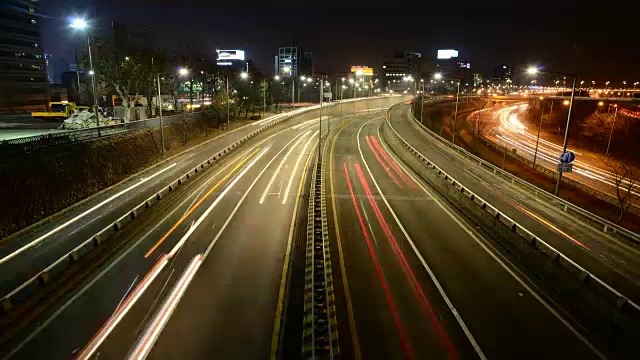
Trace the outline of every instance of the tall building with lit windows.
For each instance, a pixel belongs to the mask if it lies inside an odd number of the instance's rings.
[[[381,75],[382,84],[380,87],[385,91],[393,90],[395,93],[414,88],[414,85],[403,80],[404,78],[409,77],[416,79],[420,78],[421,53],[406,51],[396,53],[391,57],[384,58]]]
[[[313,76],[312,61],[312,53],[303,50],[299,47],[283,47],[279,48],[278,54],[275,59],[276,64],[276,73],[280,75],[286,76],[290,75],[294,77],[301,76]]]
[[[47,72],[39,28],[39,18],[36,14],[38,0],[0,0],[0,113],[23,112],[45,109],[48,101],[48,85]]]

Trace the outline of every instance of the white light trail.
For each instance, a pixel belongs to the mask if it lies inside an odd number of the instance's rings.
[[[85,216],[93,212],[129,191],[145,183],[164,172],[177,165],[174,163],[131,186],[115,194],[89,209],[69,220],[43,235],[30,242],[4,257],[0,259],[0,265],[1,265],[40,243],[61,230]]]

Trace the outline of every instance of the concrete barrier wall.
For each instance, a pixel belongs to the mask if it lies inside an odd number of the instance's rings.
[[[631,302],[615,290],[576,264],[520,225],[516,223],[451,177],[415,150],[398,135],[388,122],[384,123],[382,135],[384,139],[396,154],[427,182],[478,225],[504,248],[510,256],[514,257],[518,266],[526,268],[531,280],[552,294],[552,298],[582,321],[586,321],[600,330],[604,337],[612,339],[612,343],[616,350],[632,354],[631,344],[637,344],[640,339],[640,309],[637,304]]]

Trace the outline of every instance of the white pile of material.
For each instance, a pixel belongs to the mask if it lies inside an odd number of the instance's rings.
[[[86,111],[82,111],[74,114],[63,122],[59,129],[63,129],[67,130],[72,129],[83,129],[87,128],[96,127],[95,117],[93,112]],[[100,124],[101,126],[117,124],[120,123],[120,119],[115,119],[111,117],[105,117],[99,114],[100,118]]]

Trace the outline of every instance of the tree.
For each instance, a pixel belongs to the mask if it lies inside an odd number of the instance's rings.
[[[610,172],[614,174],[614,182],[616,189],[616,195],[618,202],[619,216],[615,224],[619,224],[625,214],[632,203],[633,199],[633,189],[639,178],[639,173],[638,175],[626,159],[619,162],[608,158],[604,161],[610,171]]]
[[[105,95],[115,92],[122,100],[122,104],[125,109],[124,120],[129,121],[131,108],[138,102],[141,93],[144,93],[144,87],[148,82],[149,73],[153,73],[153,69],[150,68],[148,63],[143,55],[129,56],[119,59],[117,53],[115,45],[112,39],[107,36],[97,36],[94,47],[94,65],[96,72],[96,86],[98,95]],[[85,51],[81,58],[82,68],[88,69],[88,56]]]
[[[610,113],[598,112],[596,111],[583,120],[581,124],[581,134],[586,136],[607,138],[609,136],[613,122],[614,113]],[[617,123],[615,127],[619,127]]]

